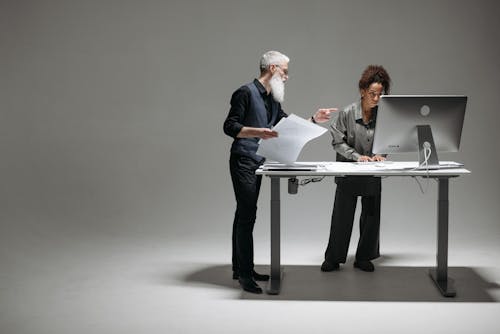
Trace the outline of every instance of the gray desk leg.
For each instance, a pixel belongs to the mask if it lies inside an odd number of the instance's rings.
[[[270,281],[268,285],[267,292],[268,294],[275,295],[280,293],[282,274],[281,276],[280,255],[280,177],[275,177],[271,176],[271,226],[271,270]]]
[[[443,296],[448,297],[453,297],[456,295],[456,291],[451,281],[448,277],[447,271],[448,269],[448,232],[449,210],[449,178],[445,177],[446,178],[438,178],[438,200],[437,223],[438,227],[437,234],[437,266],[435,269],[431,269],[429,273],[435,283]]]

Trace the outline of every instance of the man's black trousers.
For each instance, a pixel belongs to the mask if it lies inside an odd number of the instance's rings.
[[[254,265],[253,258],[253,238],[252,234],[256,218],[257,204],[261,184],[262,176],[254,174],[256,170],[264,161],[257,162],[250,158],[243,156],[232,154],[230,158],[230,170],[236,202],[237,204],[233,223],[232,240],[232,265],[233,271],[239,273],[240,277],[251,277]]]

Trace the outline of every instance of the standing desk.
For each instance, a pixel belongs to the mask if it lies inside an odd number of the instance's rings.
[[[429,274],[443,296],[454,297],[457,293],[448,275],[448,231],[449,209],[449,179],[471,173],[465,168],[455,168],[432,170],[415,170],[411,168],[405,168],[399,169],[399,166],[410,166],[418,163],[408,162],[399,162],[395,164],[334,162],[303,162],[301,167],[283,167],[273,164],[261,166],[256,172],[257,175],[263,175],[270,178],[271,196],[270,215],[271,225],[271,266],[270,279],[266,293],[274,295],[280,293],[283,276],[280,261],[280,229],[281,221],[280,178],[294,178],[298,176],[310,177],[333,176],[368,176],[387,177],[391,176],[412,177],[428,177],[434,179],[438,182],[437,221],[437,263],[435,268],[429,270]],[[272,169],[267,168],[272,165]]]

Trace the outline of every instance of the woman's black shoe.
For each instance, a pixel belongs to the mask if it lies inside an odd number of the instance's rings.
[[[331,263],[325,260],[322,264],[321,267],[321,271],[325,272],[329,272],[334,271],[339,269],[339,264],[337,263]]]
[[[374,266],[371,261],[355,261],[354,263],[354,267],[358,268],[363,271],[368,272],[372,272],[375,270]]]

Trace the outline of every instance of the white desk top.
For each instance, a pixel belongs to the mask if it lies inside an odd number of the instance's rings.
[[[281,164],[271,163],[267,163],[261,166],[256,172],[257,175],[274,176],[364,176],[410,176],[449,177],[465,175],[471,172],[461,166],[463,165],[453,162],[448,161],[440,163],[454,167],[434,170],[414,170],[418,165],[417,161],[397,162],[393,161],[361,163],[351,162],[333,162],[297,162],[297,166],[286,166]]]

